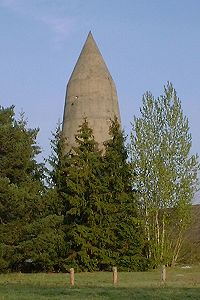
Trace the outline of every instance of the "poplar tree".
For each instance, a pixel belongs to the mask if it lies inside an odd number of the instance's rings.
[[[156,99],[149,91],[143,97],[143,105],[140,111],[141,117],[135,117],[132,126],[130,152],[133,171],[136,175],[134,182],[134,187],[138,191],[139,205],[140,212],[143,222],[144,233],[148,243],[148,256],[153,260],[155,265],[162,263],[171,265],[176,262],[182,243],[185,230],[189,224],[191,203],[198,184],[198,168],[199,170],[198,156],[191,153],[192,139],[189,129],[188,120],[184,115],[181,107],[181,103],[171,83],[164,87],[164,94]]]

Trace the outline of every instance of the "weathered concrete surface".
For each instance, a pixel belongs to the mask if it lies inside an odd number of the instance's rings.
[[[95,139],[99,144],[100,148],[103,146],[103,142],[109,138],[108,132],[110,121],[116,115],[120,123],[120,116],[118,104],[117,94],[114,82],[111,76],[100,52],[90,31],[77,62],[68,83],[66,93],[64,114],[63,123],[63,130],[64,136],[67,138],[70,149],[75,143],[75,139],[74,137],[77,132],[78,128],[83,122],[84,117],[87,117],[89,125],[93,130]]]

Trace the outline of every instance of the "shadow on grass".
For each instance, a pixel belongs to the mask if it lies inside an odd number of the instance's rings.
[[[72,288],[68,287],[46,287],[29,285],[11,284],[4,284],[0,286],[0,299],[13,300],[23,300],[27,299],[31,300],[35,299],[39,300],[48,299],[60,299],[58,300],[67,299],[94,299],[114,299],[149,299],[169,300],[174,299],[200,299],[200,287],[188,288],[173,288],[169,287],[145,288],[138,288],[106,287],[86,286],[76,287],[76,286]]]

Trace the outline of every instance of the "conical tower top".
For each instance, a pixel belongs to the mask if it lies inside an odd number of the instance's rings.
[[[86,40],[79,57],[76,64],[69,81],[75,79],[83,79],[88,77],[99,76],[109,76],[112,80],[112,78],[102,56],[96,43],[91,32],[91,30],[88,35]]]
[[[109,139],[109,133],[110,119],[112,119],[116,116],[120,123],[120,117],[116,90],[114,82],[100,52],[91,32],[90,31],[67,85],[63,123],[63,134],[68,140],[69,148],[75,144],[75,136],[80,125],[82,124],[85,117],[87,118],[89,125],[93,130],[95,139],[99,144],[101,149],[103,146],[103,142]]]

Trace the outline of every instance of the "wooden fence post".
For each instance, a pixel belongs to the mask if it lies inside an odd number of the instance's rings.
[[[70,268],[70,285],[73,286],[74,286],[74,268]]]
[[[162,265],[161,272],[161,280],[163,284],[166,280],[166,269],[165,265]]]
[[[114,267],[112,268],[113,272],[113,284],[117,284],[118,279],[117,268],[118,267]]]

